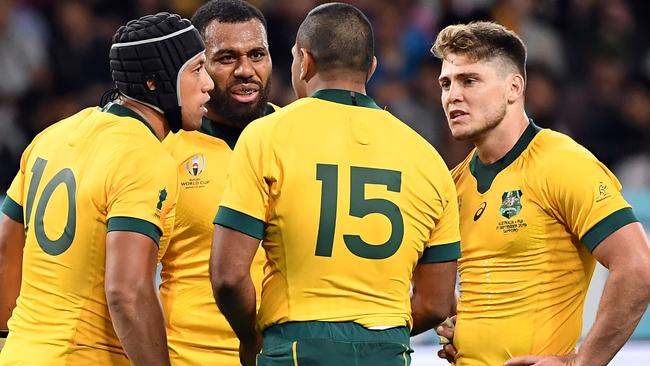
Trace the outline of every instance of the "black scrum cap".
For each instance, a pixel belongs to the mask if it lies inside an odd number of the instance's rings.
[[[173,132],[179,131],[182,124],[181,112],[180,75],[188,63],[206,49],[199,33],[189,21],[176,14],[162,12],[154,15],[149,15],[131,21],[119,28],[114,36],[109,55],[112,78],[121,94],[151,107],[164,114]],[[156,82],[156,90],[151,90],[146,86],[149,79]]]

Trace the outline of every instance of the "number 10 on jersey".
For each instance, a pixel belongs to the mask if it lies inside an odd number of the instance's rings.
[[[365,188],[367,184],[384,185],[389,192],[401,192],[401,172],[392,170],[352,166],[350,172],[350,200],[349,215],[354,217],[361,218],[373,213],[380,214],[388,218],[391,224],[391,233],[387,241],[381,244],[370,244],[364,241],[359,234],[343,234],[343,239],[346,246],[354,255],[368,259],[385,259],[396,253],[402,242],[404,234],[404,223],[402,214],[399,207],[395,203],[383,198],[365,199]],[[315,256],[331,257],[332,255],[337,214],[338,182],[338,166],[330,164],[317,164],[316,179],[322,182],[320,217]]]

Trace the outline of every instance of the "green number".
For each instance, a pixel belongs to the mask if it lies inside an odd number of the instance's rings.
[[[35,162],[31,170],[32,174],[32,178],[31,178],[28,192],[25,222],[25,226],[26,230],[28,230],[31,217],[31,213],[34,199],[44,171],[47,161],[39,157],[38,157]]]
[[[335,227],[336,222],[337,202],[338,180],[338,168],[336,165],[324,164],[317,164],[317,180],[322,181],[320,220],[315,255],[318,256],[331,257],[332,253]]]
[[[350,205],[349,214],[354,217],[363,218],[369,214],[376,213],[386,216],[391,223],[391,234],[387,241],[381,244],[368,244],[358,235],[344,235],[343,239],[348,249],[357,256],[369,259],[384,259],[393,255],[399,248],[403,240],[404,230],[403,217],[398,206],[389,200],[377,198],[365,199],[365,190],[366,184],[385,185],[390,192],[401,192],[401,172],[383,169],[360,167],[351,167],[350,176]],[[332,253],[337,211],[338,171],[338,166],[327,164],[317,164],[317,180],[322,181],[322,190],[320,218],[315,255],[320,256],[331,257]]]
[[[366,184],[386,185],[388,191],[395,192],[400,192],[401,186],[401,172],[381,169],[358,167],[351,167],[351,181],[350,216],[362,218],[371,213],[378,213],[384,215],[390,220],[392,228],[390,237],[385,243],[377,245],[371,245],[362,240],[359,235],[344,235],[344,241],[349,250],[357,256],[370,259],[384,259],[393,255],[399,248],[402,242],[404,233],[404,224],[402,215],[398,206],[389,200],[377,198],[365,199],[365,188]]]
[[[68,168],[64,168],[55,175],[45,186],[37,205],[34,217],[34,230],[35,236],[40,247],[48,254],[54,256],[59,255],[66,251],[71,245],[74,239],[76,228],[76,181],[72,170]],[[44,226],[44,215],[48,204],[55,190],[60,184],[64,184],[66,188],[68,201],[68,213],[66,225],[62,234],[58,239],[52,240],[47,237]],[[27,213],[25,228],[28,230],[33,202],[45,168],[47,161],[41,158],[37,158],[31,170],[33,174],[28,192],[26,215]]]

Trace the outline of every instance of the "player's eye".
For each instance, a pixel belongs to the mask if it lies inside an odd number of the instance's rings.
[[[224,55],[217,60],[221,63],[222,63],[226,64],[235,62],[236,60],[236,58],[234,56],[230,55]]]
[[[261,51],[255,51],[251,53],[251,59],[255,61],[258,61],[262,59],[266,56],[266,53],[265,53]]]

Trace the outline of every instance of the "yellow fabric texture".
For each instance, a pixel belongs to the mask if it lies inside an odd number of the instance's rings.
[[[19,172],[6,194],[23,208],[26,231],[20,295],[8,325],[10,334],[0,357],[0,365],[130,365],[113,328],[106,303],[104,288],[105,252],[108,219],[119,217],[141,220],[161,231],[176,202],[178,180],[173,162],[158,140],[143,122],[129,117],[122,117],[93,108],[88,108],[51,126],[36,137],[23,154]],[[76,203],[70,212],[71,197]],[[66,249],[55,255],[47,253],[46,248],[50,253]],[[33,199],[28,198],[30,191],[35,193]],[[43,195],[49,189],[52,194]]]
[[[333,322],[354,321],[366,327],[411,325],[409,290],[412,273],[425,248],[459,242],[457,202],[453,182],[446,166],[433,147],[385,110],[343,104],[316,98],[303,98],[275,113],[253,122],[244,131],[235,148],[221,206],[253,220],[265,223],[263,243],[267,258],[261,305],[258,315],[258,328],[264,329],[273,324],[294,321],[316,320]],[[397,237],[399,248],[386,258],[371,259],[367,256],[386,254],[386,244],[402,230],[403,236]],[[356,239],[358,251],[366,254],[356,255],[350,248]]]
[[[452,171],[460,201],[461,258],[459,262],[461,296],[459,302],[454,344],[458,350],[457,366],[501,365],[510,358],[528,354],[545,355],[566,354],[573,350],[581,334],[583,304],[596,261],[581,240],[591,228],[614,213],[629,206],[621,195],[621,186],[615,176],[588,151],[565,135],[543,128],[522,152],[508,167],[498,173],[487,191],[481,194],[477,188],[477,179],[470,171],[470,162],[476,151]]]
[[[198,131],[181,131],[168,135],[163,144],[175,159],[181,187],[176,212],[175,224],[168,247],[161,260],[162,265],[160,294],[166,318],[169,351],[173,366],[206,364],[213,365],[240,365],[238,353],[239,341],[214,301],[208,271],[213,229],[213,222],[222,194],[232,150],[224,140]],[[265,257],[261,246],[250,269],[259,302]]]

